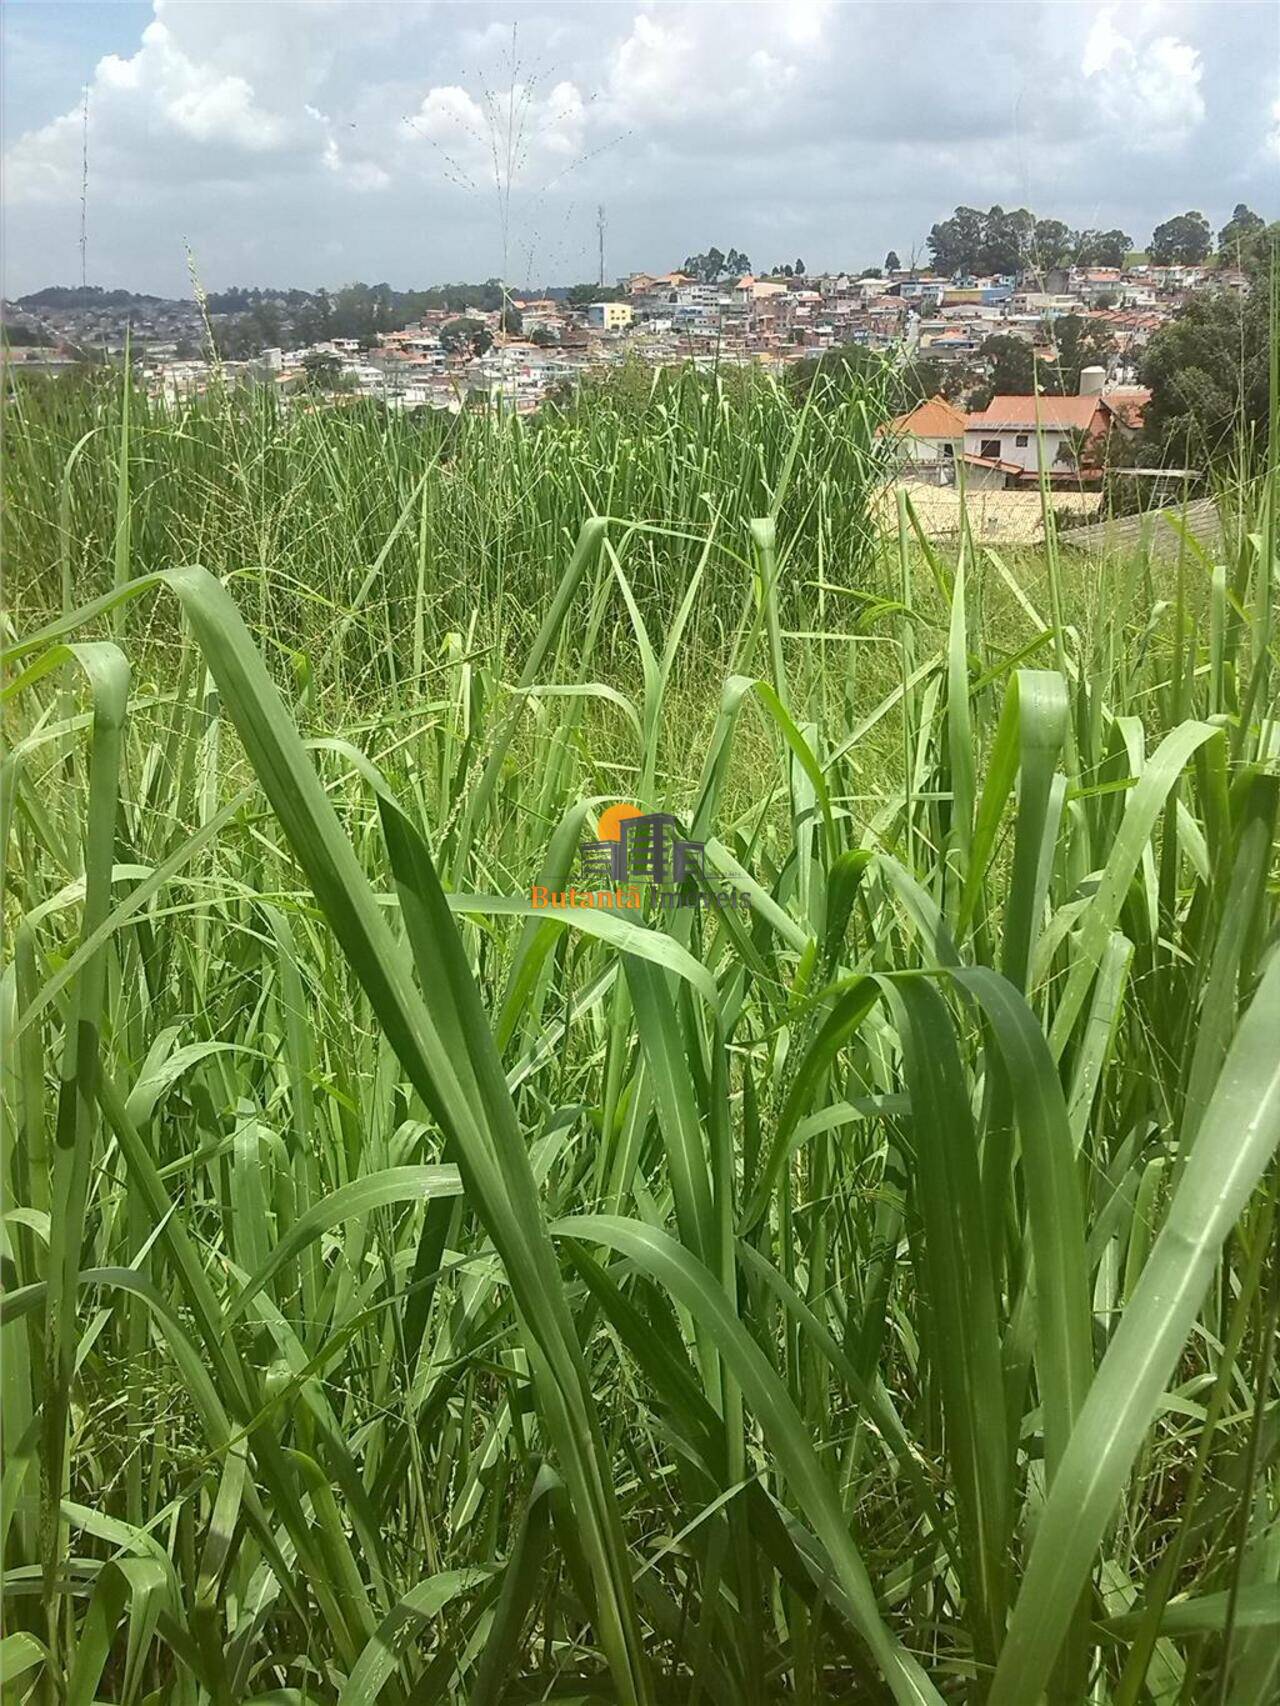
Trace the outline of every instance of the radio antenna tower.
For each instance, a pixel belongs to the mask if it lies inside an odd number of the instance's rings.
[[[84,88],[82,123],[82,179],[80,213],[80,236],[79,240],[81,267],[81,287],[85,287],[87,283],[87,219],[89,85],[86,81]]]
[[[603,204],[599,204],[597,210],[598,262],[598,283],[601,288],[605,285],[605,231],[606,227],[605,208]]]

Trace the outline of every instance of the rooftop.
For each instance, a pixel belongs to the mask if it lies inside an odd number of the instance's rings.
[[[1085,430],[1092,425],[1099,408],[1110,410],[1108,400],[1099,395],[1072,396],[996,395],[984,411],[967,415],[964,430],[1001,429],[1034,430],[1038,427],[1053,431]]]
[[[940,395],[936,395],[915,409],[887,423],[884,430],[892,434],[923,439],[950,439],[962,437],[967,420],[964,413]]]

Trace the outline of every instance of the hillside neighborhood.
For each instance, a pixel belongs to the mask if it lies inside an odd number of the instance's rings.
[[[939,374],[981,378],[984,342],[996,335],[1019,339],[1045,367],[1055,362],[1054,323],[1079,318],[1110,352],[1105,384],[1129,389],[1147,339],[1198,290],[1243,291],[1246,275],[1234,268],[1139,263],[1129,267],[1062,267],[1035,274],[948,278],[916,269],[833,274],[745,275],[707,282],[681,271],[630,274],[595,302],[569,302],[564,292],[535,296],[510,291],[500,309],[473,304],[428,310],[407,328],[266,347],[248,360],[210,360],[209,328],[196,302],[145,301],[135,309],[45,306],[27,298],[2,306],[6,331],[18,327],[31,341],[7,351],[7,360],[44,372],[72,366],[83,349],[119,359],[129,336],[131,353],[153,395],[173,401],[204,391],[219,370],[223,378],[266,383],[289,395],[318,373],[328,388],[376,397],[395,409],[440,408],[454,411],[483,399],[523,413],[533,412],[552,389],[628,359],[659,367],[690,360],[700,366],[751,364],[774,370],[839,349],[863,349],[932,364]],[[1134,425],[1132,395],[1125,424]]]
[[[1,305],[7,374],[53,374],[127,359],[152,398],[177,408],[217,385],[270,387],[288,407],[337,406],[364,396],[397,413],[485,408],[526,415],[619,368],[756,369],[788,379],[850,361],[891,373],[907,407],[880,431],[896,479],[918,490],[1036,499],[1045,484],[1091,513],[1108,470],[1124,465],[1152,396],[1140,379],[1149,340],[1181,315],[1249,297],[1246,248],[1267,230],[1259,217],[1240,205],[1220,237],[1216,256],[1202,215],[1181,215],[1156,230],[1149,252],[1131,252],[1124,232],[1070,233],[1055,220],[1010,230],[1023,216],[961,209],[930,232],[931,266],[903,266],[895,253],[862,272],[810,272],[801,259],[761,274],[735,249],[694,254],[675,271],[629,273],[606,285],[519,291],[494,280],[415,293],[354,284],[336,293],[232,289],[178,301],[93,288],[49,289]],[[1016,501],[989,505],[995,534],[1021,511]],[[930,501],[944,532],[955,507],[937,495]]]

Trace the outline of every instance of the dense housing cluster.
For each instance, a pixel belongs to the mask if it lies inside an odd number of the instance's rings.
[[[283,393],[371,394],[395,409],[439,408],[454,411],[484,400],[527,414],[554,389],[629,358],[658,367],[688,360],[699,366],[750,364],[777,371],[836,350],[859,349],[935,366],[948,394],[991,378],[997,363],[984,347],[994,337],[1018,339],[1044,365],[1059,359],[1053,328],[1066,318],[1082,322],[1108,354],[1107,384],[1131,385],[1146,340],[1198,291],[1244,292],[1247,276],[1235,267],[1142,263],[1121,267],[1065,266],[983,276],[962,272],[950,277],[917,268],[810,274],[794,271],[706,280],[688,272],[632,273],[587,302],[581,287],[530,293],[487,288],[479,302],[429,308],[407,325],[348,336],[289,337],[314,322],[292,312],[287,293],[269,299],[280,339],[239,360],[227,356],[221,331],[233,317],[205,313],[199,303],[107,293],[65,306],[28,298],[3,305],[9,360],[31,370],[58,371],[90,354],[120,359],[128,342],[153,394],[173,401],[205,391],[214,377],[272,385]]]

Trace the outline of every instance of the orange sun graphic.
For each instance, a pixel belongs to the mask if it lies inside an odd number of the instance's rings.
[[[643,815],[637,806],[624,802],[619,802],[608,807],[599,815],[598,834],[600,840],[620,840],[622,822]]]

